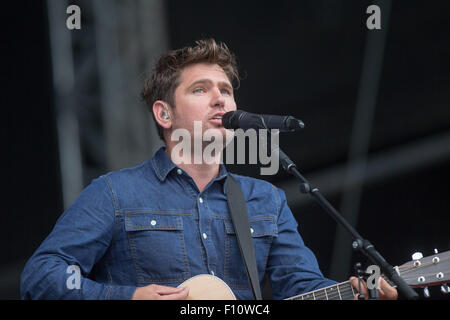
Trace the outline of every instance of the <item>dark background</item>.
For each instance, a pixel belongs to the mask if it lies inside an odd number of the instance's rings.
[[[282,149],[297,163],[301,172],[307,177],[322,173],[328,169],[346,165],[348,161],[362,71],[367,37],[379,31],[366,29],[366,9],[370,1],[311,1],[266,2],[246,1],[213,2],[209,1],[167,1],[166,6],[170,49],[187,45],[200,38],[212,37],[225,42],[237,57],[243,79],[237,94],[237,104],[249,112],[292,115],[306,122],[304,131],[280,136]],[[0,299],[19,299],[18,283],[22,266],[50,231],[63,208],[57,138],[46,5],[44,1],[12,1],[2,5],[2,92],[1,97],[3,185],[0,242]],[[450,28],[450,5],[445,1],[393,1],[386,29],[387,34],[366,159],[404,148],[419,141],[437,141],[450,133],[450,48],[448,35]],[[449,250],[449,201],[450,155],[444,152],[449,146],[436,144],[432,153],[436,156],[407,170],[391,170],[378,178],[363,180],[356,228],[364,237],[368,238],[391,264],[396,265],[410,260],[412,252],[421,251],[427,257],[436,248],[440,251]],[[314,202],[304,200],[291,205],[304,241],[316,254],[323,273],[329,277],[337,225]],[[260,177],[258,165],[230,166],[232,171],[265,179],[282,188],[294,179],[281,170],[277,175]],[[324,194],[338,210],[342,204],[343,188]],[[437,288],[433,288],[432,299],[443,299]],[[366,262],[362,256],[355,254],[352,260]],[[319,189],[337,181],[325,180]],[[409,158],[399,164],[400,168],[407,167]],[[303,198],[307,196],[290,192],[290,196]]]

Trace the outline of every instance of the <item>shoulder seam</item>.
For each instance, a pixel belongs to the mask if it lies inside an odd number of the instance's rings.
[[[118,205],[118,201],[115,193],[110,182],[108,177],[106,175],[102,175],[101,177],[104,181],[107,186],[108,189],[110,194],[113,205],[116,214],[119,210]]]

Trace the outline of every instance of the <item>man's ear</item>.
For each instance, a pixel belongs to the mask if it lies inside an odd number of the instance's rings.
[[[153,113],[155,118],[159,125],[165,129],[170,129],[172,125],[171,116],[167,103],[163,101],[159,100],[157,100],[153,105]]]

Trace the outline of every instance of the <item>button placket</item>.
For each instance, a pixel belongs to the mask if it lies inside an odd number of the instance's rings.
[[[199,221],[199,229],[201,237],[201,241],[203,245],[205,251],[206,257],[206,268],[210,274],[215,275],[214,271],[216,267],[214,262],[217,258],[214,251],[214,246],[212,240],[209,239],[210,235],[210,227],[211,221],[207,212],[207,207],[205,202],[205,198],[199,195],[198,199]]]
[[[208,236],[206,232],[202,232],[202,237],[205,241],[208,237]],[[205,202],[204,201],[202,197],[199,197],[198,200],[201,205]]]

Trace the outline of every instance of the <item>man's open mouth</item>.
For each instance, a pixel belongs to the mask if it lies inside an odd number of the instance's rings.
[[[210,119],[217,120],[222,120],[222,118],[225,113],[226,112],[219,112],[215,114],[214,114],[212,118]]]

